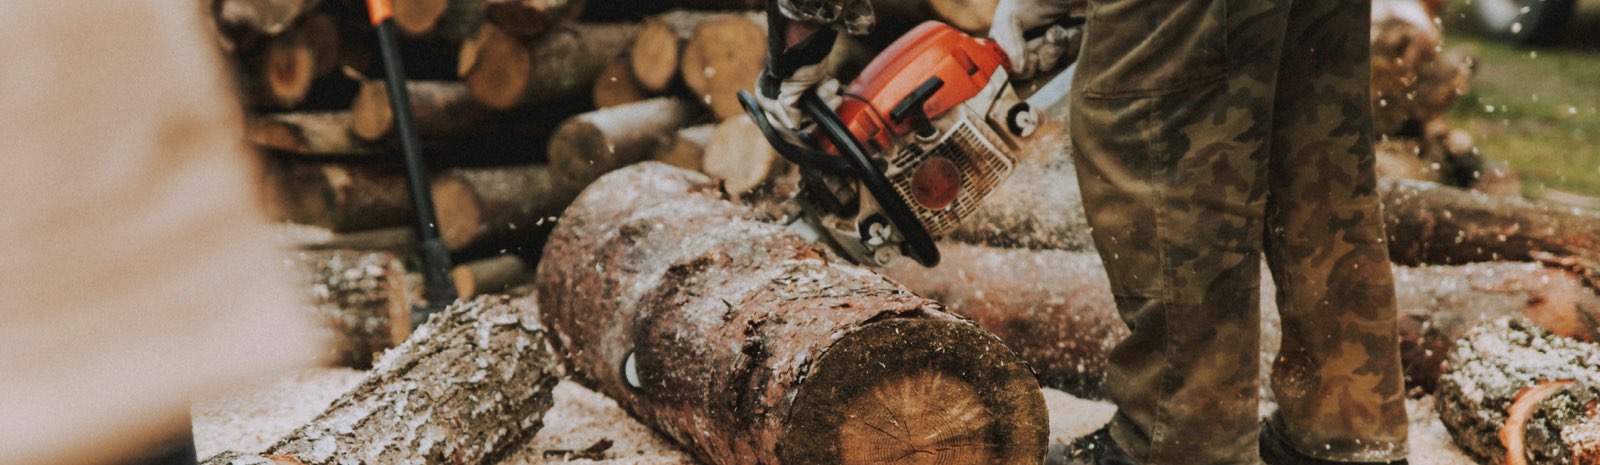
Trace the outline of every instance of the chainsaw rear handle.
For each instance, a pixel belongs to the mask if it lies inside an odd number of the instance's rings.
[[[808,91],[802,95],[798,103],[799,110],[811,118],[840,152],[839,156],[789,142],[769,121],[753,95],[741,90],[738,97],[748,116],[752,118],[765,137],[783,157],[801,167],[854,178],[862,182],[870,194],[881,207],[891,223],[901,234],[907,247],[906,255],[926,267],[936,266],[942,258],[933,239],[881,170],[874,164],[864,149],[832,108],[813,91]]]

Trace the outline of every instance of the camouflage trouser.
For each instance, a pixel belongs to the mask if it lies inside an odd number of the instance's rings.
[[[1071,127],[1084,203],[1123,318],[1133,333],[1112,351],[1105,391],[1120,408],[1112,428],[1113,438],[1144,464],[1257,464],[1260,261],[1264,252],[1277,284],[1284,339],[1270,382],[1280,408],[1271,421],[1297,451],[1330,461],[1382,461],[1405,456],[1407,425],[1398,352],[1394,294],[1375,183],[1369,99],[1369,0],[1090,0],[1085,42],[1073,91]]]

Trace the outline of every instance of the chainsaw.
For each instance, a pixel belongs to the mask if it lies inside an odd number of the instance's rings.
[[[911,30],[878,55],[841,94],[837,110],[811,91],[799,99],[798,110],[816,124],[811,133],[773,126],[753,96],[746,92],[738,94],[743,107],[778,154],[801,168],[802,182],[798,200],[803,214],[790,224],[790,229],[812,240],[825,240],[857,263],[882,267],[905,255],[930,268],[941,260],[934,239],[948,233],[980,207],[981,202],[1010,176],[1018,161],[1012,156],[1037,129],[1039,117],[1010,81],[1006,54],[995,42],[971,36],[945,23],[927,22]],[[1055,25],[1068,28],[1082,22],[1081,16]],[[1043,35],[1045,27],[1026,35]]]

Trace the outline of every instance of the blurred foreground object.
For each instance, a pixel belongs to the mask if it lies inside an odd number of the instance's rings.
[[[0,140],[6,140],[0,194],[0,342],[0,464],[99,463],[127,456],[180,429],[191,399],[312,361],[319,349],[311,340],[308,323],[294,318],[295,295],[287,289],[254,197],[251,167],[240,143],[239,114],[220,75],[221,64],[206,40],[192,3],[139,0],[82,5],[37,1],[0,3],[0,109]]]

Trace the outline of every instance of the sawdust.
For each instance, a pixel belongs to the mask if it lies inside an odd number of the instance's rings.
[[[546,414],[541,432],[499,463],[506,465],[575,464],[620,465],[693,465],[697,462],[649,428],[628,416],[613,400],[570,381],[563,381],[554,389],[554,407]],[[278,439],[319,414],[328,404],[361,381],[364,372],[346,369],[319,369],[303,371],[276,383],[197,404],[194,409],[196,443],[202,458],[222,451],[261,452]],[[1080,399],[1054,389],[1043,390],[1051,421],[1050,448],[1059,449],[1075,438],[1090,433],[1108,421],[1115,409],[1108,403]],[[1425,398],[1407,402],[1412,413],[1411,460],[1412,465],[1474,465],[1453,443],[1432,409],[1433,400]]]

